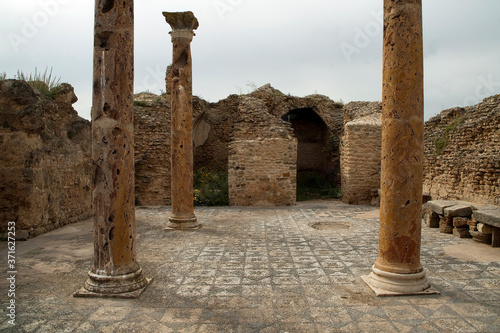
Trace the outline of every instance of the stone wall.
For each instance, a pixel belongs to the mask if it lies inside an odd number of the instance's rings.
[[[370,204],[374,195],[380,187],[381,143],[382,136],[381,125],[381,103],[377,102],[355,102],[345,105],[345,125],[342,139],[341,158],[341,181],[342,201],[349,204]]]
[[[293,131],[289,123],[280,120],[268,113],[265,103],[261,99],[246,97],[240,100],[239,112],[240,118],[234,125],[233,136],[230,144],[228,168],[229,202],[231,206],[283,206],[294,205],[296,201],[296,174],[297,152],[297,141],[293,136]]]
[[[500,94],[485,99],[480,104],[464,108],[456,108],[445,110],[425,123],[424,192],[431,195],[433,200],[461,200],[481,204],[491,204],[500,205]]]
[[[164,95],[160,96],[149,93],[142,93],[134,96],[134,136],[135,158],[135,181],[136,185],[135,192],[136,204],[146,206],[164,206],[170,204],[171,192],[171,160],[170,143],[171,139],[170,128],[171,111],[170,106],[170,101],[168,95]],[[196,97],[193,100],[193,115],[194,119],[199,119],[205,114],[208,103]]]
[[[198,169],[203,167],[213,170],[227,170],[231,138],[234,124],[238,121],[240,116],[238,108],[242,99],[250,97],[258,99],[264,103],[264,107],[260,110],[275,120],[281,120],[287,113],[295,111],[305,111],[317,115],[326,130],[320,142],[298,142],[301,161],[315,161],[314,166],[324,164],[323,171],[339,174],[340,157],[338,141],[343,128],[342,111],[341,105],[322,95],[313,95],[302,98],[286,95],[268,85],[266,85],[247,95],[232,95],[216,103],[209,103],[198,97],[193,97],[193,118],[194,168]],[[168,96],[158,96],[151,94],[140,94],[135,97],[135,106],[136,202],[140,205],[170,205],[170,107]],[[311,128],[310,133],[318,132],[318,128]],[[309,145],[313,145],[314,150],[308,149]]]
[[[170,152],[170,103],[165,96],[158,96],[151,94],[141,94],[135,98],[134,107],[134,138],[135,160],[135,200],[137,205],[158,206],[166,205],[170,204],[171,193],[170,176],[171,163]]]
[[[90,123],[78,116],[72,105],[77,99],[70,84],[62,84],[53,98],[43,95],[24,81],[10,80],[0,80],[0,120],[2,124],[0,131],[0,201],[0,232],[6,232],[8,221],[16,221],[17,237],[24,238],[41,234],[63,225],[89,218],[92,214],[91,203],[91,162]]]

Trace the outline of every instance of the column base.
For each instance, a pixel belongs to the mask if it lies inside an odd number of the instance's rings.
[[[437,290],[432,287],[425,277],[425,269],[421,272],[413,274],[401,274],[382,271],[372,266],[372,271],[370,275],[362,276],[362,278],[376,294],[376,296],[391,296],[414,295],[420,295],[441,294]]]
[[[197,217],[183,218],[173,217],[169,217],[169,221],[165,229],[168,230],[195,230],[200,228],[201,226],[197,221]]]
[[[141,267],[137,271],[126,275],[116,276],[108,276],[96,274],[92,272],[88,273],[89,278],[85,283],[85,287],[73,294],[74,297],[85,297],[108,298],[138,298],[147,287],[151,283],[152,279],[144,278]]]

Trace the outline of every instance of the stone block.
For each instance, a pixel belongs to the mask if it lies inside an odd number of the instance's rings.
[[[471,220],[468,220],[467,224],[470,226],[472,226],[476,227],[477,223],[478,223],[477,220],[473,219],[469,219]]]
[[[477,231],[469,231],[474,241],[485,244],[491,244],[492,236],[491,234],[482,234],[481,232]]]
[[[453,231],[453,235],[460,238],[472,238],[471,234],[470,233],[468,228],[454,228]]]
[[[492,209],[478,210],[473,213],[472,217],[479,222],[490,225],[496,227],[500,227],[500,208],[496,209]]]
[[[428,206],[430,210],[440,215],[444,215],[444,209],[455,205],[459,203],[457,201],[437,200],[435,201],[431,201],[427,202],[427,206]]]
[[[490,226],[486,224],[482,223],[478,223],[477,226],[477,230],[483,234],[492,234],[493,232],[493,227]]]
[[[450,224],[446,218],[442,217],[439,222],[439,229],[440,233],[452,234],[453,232],[453,228],[452,224]]]
[[[444,208],[444,214],[445,216],[454,217],[459,217],[457,216],[463,217],[467,217],[472,215],[472,205],[462,204],[458,204]]]
[[[439,228],[440,224],[440,218],[438,214],[430,210],[426,210],[428,211],[424,214],[424,221],[427,227],[434,228]]]
[[[500,247],[500,228],[497,227],[493,227],[492,240],[492,244],[491,242],[492,247]]]
[[[467,223],[469,219],[468,219],[464,217],[454,217],[453,220],[453,226],[456,228],[463,228],[468,227],[468,223]]]

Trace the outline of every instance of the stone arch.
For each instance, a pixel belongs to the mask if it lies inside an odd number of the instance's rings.
[[[317,114],[313,108],[309,107],[290,110],[280,118],[291,123],[295,135],[298,141],[297,164],[297,172],[315,172],[326,176],[329,162],[328,145],[330,135],[328,126],[322,118]]]

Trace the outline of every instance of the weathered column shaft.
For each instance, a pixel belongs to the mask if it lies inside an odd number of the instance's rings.
[[[379,243],[379,255],[374,267],[385,271],[404,274],[421,272],[420,255],[423,166],[423,53],[421,0],[384,0],[384,21],[383,92],[381,197]]]
[[[190,44],[194,35],[193,30],[198,27],[198,21],[191,12],[177,13],[164,13],[166,20],[172,27],[171,35],[173,46],[172,81],[166,84],[170,85],[171,97],[171,192],[172,214],[166,227],[183,229],[200,227],[194,214],[193,199],[193,154],[192,131],[192,66]]]
[[[422,7],[421,0],[384,0],[383,88],[381,192],[381,200],[379,230],[379,253],[370,275],[365,279],[378,295],[395,295],[423,293],[431,293],[420,259],[423,171],[423,101],[423,49],[422,26]]]
[[[150,282],[142,276],[142,270],[136,260],[135,235],[134,170],[133,95],[133,82],[134,76],[133,59],[134,33],[133,0],[123,0],[119,4],[108,0],[96,0],[95,15],[93,92],[92,119],[92,169],[93,174],[92,195],[94,211],[94,263],[85,287],[88,292],[101,296],[122,294],[140,290]]]

